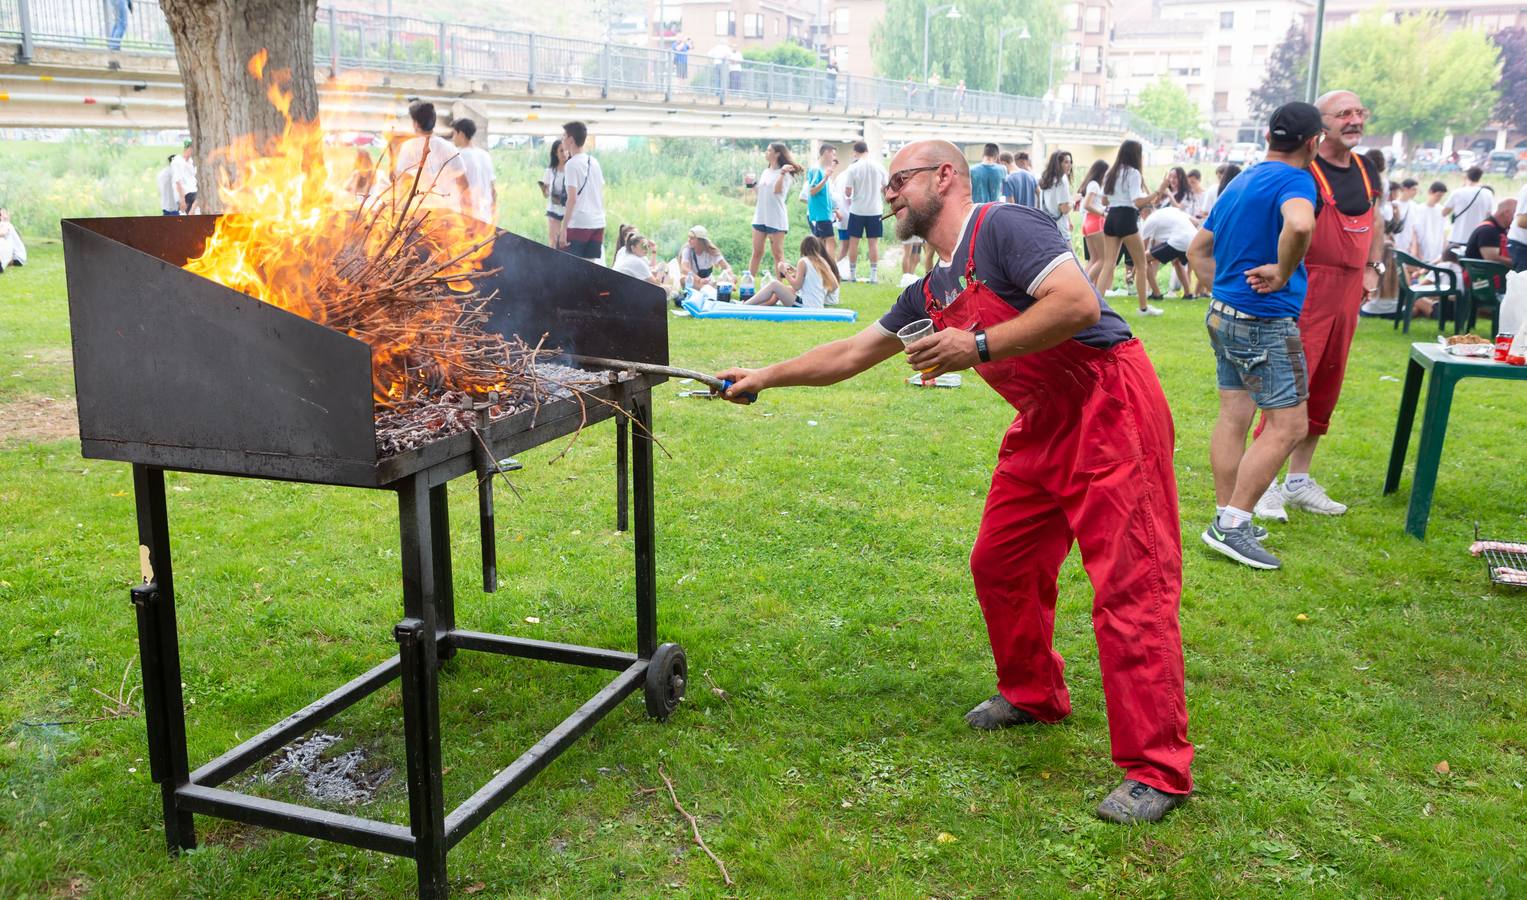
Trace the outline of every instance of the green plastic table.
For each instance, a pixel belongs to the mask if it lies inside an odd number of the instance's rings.
[[[1455,385],[1462,379],[1472,377],[1507,379],[1527,382],[1527,366],[1511,366],[1484,358],[1459,357],[1447,353],[1439,343],[1412,343],[1408,368],[1403,387],[1396,429],[1383,493],[1387,495],[1397,490],[1406,455],[1423,377],[1428,369],[1433,375],[1427,393],[1416,465],[1407,512],[1405,531],[1419,539],[1424,539]]]

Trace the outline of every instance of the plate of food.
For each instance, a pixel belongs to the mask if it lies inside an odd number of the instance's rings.
[[[1478,357],[1489,358],[1493,356],[1494,348],[1493,342],[1473,334],[1467,334],[1444,336],[1439,335],[1438,340],[1449,354],[1466,357]]]

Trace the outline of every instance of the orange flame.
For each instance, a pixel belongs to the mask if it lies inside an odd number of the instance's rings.
[[[281,136],[264,140],[245,135],[217,152],[234,176],[217,187],[227,214],[220,217],[201,255],[185,264],[186,269],[249,296],[341,330],[371,345],[376,399],[381,402],[402,397],[410,371],[429,366],[443,373],[444,385],[474,392],[496,389],[499,381],[461,374],[467,369],[443,350],[474,297],[467,276],[480,272],[495,230],[484,222],[438,209],[420,209],[419,199],[410,197],[416,176],[404,173],[387,189],[366,189],[365,178],[356,175],[356,150],[328,151],[318,122],[294,122],[290,115],[290,71],[282,70],[266,75],[267,53],[262,50],[249,60],[248,72],[266,85],[266,96],[287,122]],[[378,275],[378,262],[406,253],[430,260],[427,268],[461,294],[442,302],[385,304],[373,310],[377,298],[399,290]],[[417,186],[423,192],[431,187],[426,176]],[[380,165],[373,177],[386,178]]]

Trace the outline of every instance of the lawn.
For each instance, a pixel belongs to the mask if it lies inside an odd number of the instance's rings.
[[[1350,514],[1274,527],[1270,544],[1287,568],[1256,573],[1212,556],[1196,537],[1213,509],[1206,446],[1216,398],[1199,303],[1167,301],[1163,318],[1133,321],[1160,371],[1176,418],[1186,577],[1182,616],[1198,794],[1158,827],[1128,829],[1097,822],[1090,811],[1119,777],[1110,760],[1086,578],[1073,554],[1063,570],[1055,641],[1067,661],[1075,713],[1065,724],[978,735],[960,715],[993,691],[992,661],[965,563],[1008,408],[973,378],[959,391],[913,390],[895,362],[838,387],[770,392],[749,409],[656,391],[656,430],[671,454],[657,463],[659,634],[689,651],[690,697],[669,723],[647,721],[639,699],[628,700],[450,854],[455,893],[489,896],[1052,896],[1079,890],[1134,897],[1254,895],[1527,896],[1527,593],[1492,589],[1467,551],[1475,520],[1490,534],[1527,536],[1527,406],[1520,384],[1471,381],[1460,387],[1426,543],[1401,533],[1406,494],[1380,495],[1409,338],[1374,320],[1360,326],[1342,406],[1316,472]],[[82,458],[73,439],[37,439],[39,419],[6,415],[24,406],[67,421],[72,390],[61,250],[41,244],[29,266],[0,276],[0,618],[0,896],[187,897],[403,897],[413,889],[412,864],[383,855],[198,817],[201,848],[176,860],[166,856],[141,716],[89,720],[138,673],[128,587],[138,573],[129,467]],[[390,630],[401,614],[396,513],[387,494],[174,473],[168,476],[193,767],[395,652]],[[560,444],[523,455],[518,499],[498,494],[500,592],[479,595],[473,496],[461,480],[452,492],[459,621],[468,628],[610,647],[633,647],[631,536],[613,531],[613,429],[601,425],[554,463]],[[468,653],[447,665],[442,704],[449,809],[604,684],[601,673]],[[698,368],[759,364],[863,327],[895,297],[891,287],[849,286],[859,325],[671,321],[673,360]],[[375,775],[394,767],[373,801],[344,811],[406,823],[399,699],[389,687],[324,726]],[[661,789],[660,766],[738,884],[729,890]],[[301,784],[238,777],[229,787],[306,802]]]

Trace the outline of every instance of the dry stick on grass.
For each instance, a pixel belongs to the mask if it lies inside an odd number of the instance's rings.
[[[123,672],[118,693],[114,696],[92,687],[92,691],[108,702],[102,706],[102,715],[88,718],[38,722],[23,721],[19,723],[26,727],[43,727],[86,724],[120,718],[134,717],[138,715],[138,710],[133,704],[134,695],[140,690],[140,686],[127,687],[127,678],[133,666],[133,659],[129,658]]]
[[[664,782],[675,809],[687,819],[691,826],[696,843],[717,865],[727,886],[733,886],[734,882],[722,860],[708,847],[701,835],[696,817],[685,810],[678,800],[673,783],[660,764],[658,769],[660,776]]]

